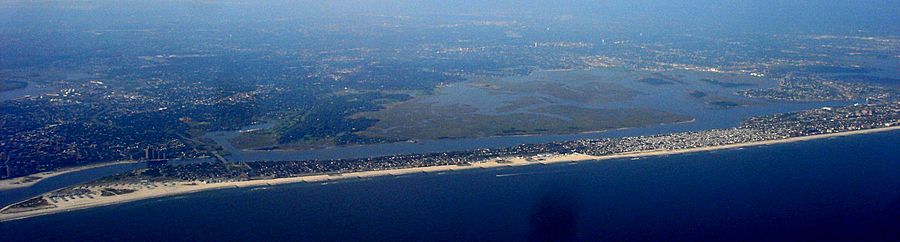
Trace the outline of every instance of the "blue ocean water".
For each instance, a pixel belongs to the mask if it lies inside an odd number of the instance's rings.
[[[403,240],[559,241],[572,240],[741,240],[898,241],[900,235],[900,131],[767,146],[632,160],[620,160],[412,175],[326,183],[296,184],[262,188],[231,189],[149,200],[1,223],[0,234],[3,241],[115,240],[122,241],[250,241],[273,240],[340,241]]]

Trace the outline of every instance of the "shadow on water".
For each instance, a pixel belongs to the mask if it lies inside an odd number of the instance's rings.
[[[574,241],[576,236],[578,215],[578,203],[576,197],[570,192],[563,190],[553,190],[542,195],[537,202],[531,213],[529,220],[530,225],[529,232],[529,241]]]

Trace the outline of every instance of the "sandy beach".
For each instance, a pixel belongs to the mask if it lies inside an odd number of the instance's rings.
[[[89,165],[73,167],[63,168],[57,170],[38,173],[27,176],[0,180],[0,191],[20,188],[29,187],[45,179],[64,174],[78,171],[102,167],[123,164],[128,164],[139,163],[140,161],[128,160],[130,161],[122,161]]]
[[[74,197],[50,199],[45,197],[50,204],[39,209],[27,211],[15,211],[9,205],[0,210],[0,221],[6,221],[30,217],[122,203],[139,200],[227,188],[253,187],[305,182],[310,183],[318,183],[346,179],[356,179],[369,177],[392,176],[408,174],[495,168],[502,167],[512,167],[539,164],[549,164],[570,162],[589,161],[669,155],[757,146],[778,144],[853,135],[900,130],[900,126],[889,127],[809,136],[767,141],[735,144],[709,147],[673,150],[659,150],[628,153],[604,156],[594,156],[579,154],[549,156],[521,157],[511,157],[503,159],[494,159],[466,166],[450,165],[347,173],[336,175],[316,175],[286,178],[216,183],[175,182],[159,183],[126,184],[106,187],[89,187],[85,188],[95,191],[106,188],[135,190],[133,192],[108,196]]]

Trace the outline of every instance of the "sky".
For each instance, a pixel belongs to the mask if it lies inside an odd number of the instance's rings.
[[[582,24],[602,22],[616,22],[620,23],[641,22],[666,28],[698,26],[728,30],[768,32],[830,32],[834,33],[875,32],[882,34],[898,35],[900,29],[900,1],[894,0],[683,0],[601,0],[594,1],[506,0],[483,1],[479,0],[329,0],[273,1],[242,0],[222,1],[167,0],[153,1],[116,1],[102,0],[80,1],[26,1],[11,0],[0,2],[0,23],[11,24],[51,15],[51,11],[61,9],[91,17],[137,16],[156,13],[193,14],[200,18],[208,17],[233,16],[253,18],[313,17],[336,18],[355,14],[425,16],[430,15],[524,15],[553,18],[563,16],[570,17]]]

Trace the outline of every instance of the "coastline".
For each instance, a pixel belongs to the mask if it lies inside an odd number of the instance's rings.
[[[779,144],[835,137],[900,130],[900,126],[886,127],[808,136],[774,140],[675,150],[653,150],[602,156],[593,156],[581,154],[575,154],[551,156],[542,156],[537,160],[519,157],[510,157],[502,161],[494,159],[466,166],[450,165],[356,172],[330,175],[315,175],[296,177],[229,182],[213,183],[177,182],[115,185],[108,188],[121,189],[134,189],[134,192],[109,196],[100,196],[92,198],[72,198],[71,200],[57,201],[42,209],[9,213],[5,213],[12,205],[0,209],[0,222],[83,209],[148,199],[222,189],[266,186],[304,182],[311,183],[350,179],[436,172],[523,166],[538,164],[550,164],[585,161],[595,161],[615,159],[671,155],[758,146]]]
[[[143,161],[129,160],[124,161],[108,162],[89,165],[79,166],[57,169],[57,170],[42,172],[26,176],[0,180],[0,191],[31,187],[32,186],[46,179],[60,175],[79,171],[115,165],[139,163]]]

